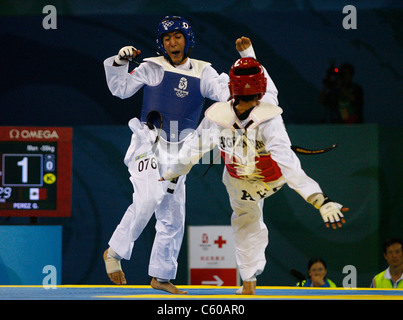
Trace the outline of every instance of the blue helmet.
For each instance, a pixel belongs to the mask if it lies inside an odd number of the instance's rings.
[[[157,33],[157,38],[156,40],[159,51],[161,53],[167,58],[169,58],[168,54],[164,48],[162,39],[162,35],[166,33],[171,32],[178,30],[184,35],[185,39],[185,44],[184,53],[185,57],[189,55],[191,50],[195,44],[195,37],[190,25],[187,20],[179,16],[167,16],[158,24]]]

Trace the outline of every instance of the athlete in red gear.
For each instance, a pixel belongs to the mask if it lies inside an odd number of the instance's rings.
[[[168,180],[189,172],[193,164],[197,163],[203,154],[218,146],[225,161],[223,180],[229,195],[232,211],[231,224],[233,229],[236,251],[236,258],[243,285],[236,293],[241,294],[255,294],[256,276],[262,273],[266,263],[265,250],[268,244],[268,231],[263,219],[263,200],[275,193],[286,183],[319,211],[327,227],[331,225],[333,229],[340,228],[345,221],[342,211],[347,211],[341,205],[328,199],[323,193],[319,185],[303,171],[299,160],[291,148],[291,143],[281,117],[282,109],[265,101],[266,85],[266,71],[260,63],[252,58],[240,58],[231,68],[229,85],[232,101],[214,103],[205,113],[205,117],[194,134],[188,137],[180,153],[179,162],[163,175],[163,179]]]

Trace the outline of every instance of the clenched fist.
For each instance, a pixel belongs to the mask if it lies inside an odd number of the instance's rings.
[[[141,53],[141,51],[132,46],[126,46],[120,49],[118,54],[115,58],[115,63],[121,66],[126,64],[134,59]]]

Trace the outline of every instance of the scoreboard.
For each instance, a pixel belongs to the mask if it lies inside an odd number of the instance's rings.
[[[72,128],[64,127],[0,127],[0,216],[61,217],[71,216],[72,137]]]

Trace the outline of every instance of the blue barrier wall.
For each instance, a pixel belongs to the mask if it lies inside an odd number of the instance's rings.
[[[386,131],[375,125],[360,125],[350,126],[328,125],[310,126],[288,125],[287,129],[294,144],[315,148],[326,146],[338,142],[339,146],[329,153],[315,156],[299,156],[306,172],[319,182],[325,192],[332,198],[350,208],[350,212],[346,214],[347,223],[342,229],[334,231],[325,228],[318,212],[297,194],[286,186],[278,193],[266,200],[264,209],[265,219],[270,231],[270,242],[267,252],[268,264],[265,271],[258,279],[261,285],[293,285],[295,280],[288,272],[292,267],[304,272],[308,259],[313,256],[321,255],[329,263],[329,276],[340,285],[343,277],[342,268],[349,264],[357,267],[359,286],[367,286],[373,275],[386,267],[381,250],[382,244],[386,236],[402,234],[403,222],[401,213],[402,201],[399,197],[401,186],[402,170],[396,160],[402,153],[393,147],[403,136],[400,130]],[[73,149],[73,167],[72,218],[39,218],[39,224],[63,224],[63,284],[109,284],[105,273],[102,254],[110,237],[132,199],[132,188],[123,158],[130,141],[131,132],[127,126],[87,126],[74,128]],[[204,178],[203,174],[208,165],[196,165],[187,178],[187,225],[229,225],[231,212],[225,189],[221,181],[223,164],[215,165]],[[122,262],[130,284],[145,284],[149,282],[147,274],[149,256],[154,237],[154,219],[152,219],[135,245],[132,260]],[[184,241],[179,260],[178,283],[187,283],[187,241]],[[9,219],[6,223],[20,223],[21,219]]]
[[[0,285],[55,285],[62,284],[62,226],[20,226],[4,225],[0,227]],[[49,270],[46,266],[50,266]]]

